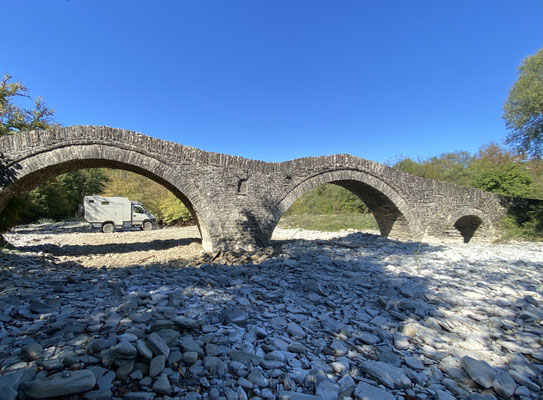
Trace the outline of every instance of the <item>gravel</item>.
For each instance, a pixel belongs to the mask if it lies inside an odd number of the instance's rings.
[[[85,224],[73,223],[19,226],[6,236],[17,249],[0,252],[0,398],[67,396],[71,398],[192,399],[404,399],[503,398],[538,399],[542,395],[543,311],[543,245],[539,243],[514,243],[490,245],[443,242],[421,243],[399,242],[368,233],[346,231],[331,233],[276,229],[274,248],[240,258],[224,254],[212,261],[202,255],[195,227],[156,230],[150,232],[128,231],[105,234],[91,231]]]

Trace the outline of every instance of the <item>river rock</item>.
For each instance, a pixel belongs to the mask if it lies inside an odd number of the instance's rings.
[[[166,374],[162,374],[156,381],[153,385],[153,389],[156,393],[169,395],[171,392],[171,387],[170,383]]]
[[[32,398],[48,398],[58,396],[72,395],[75,394],[88,391],[94,387],[96,383],[96,379],[94,373],[89,370],[80,370],[78,371],[66,371],[54,374],[48,377],[40,378],[31,382],[25,391],[28,396]]]
[[[364,382],[359,382],[354,391],[355,397],[360,400],[395,400],[396,398],[391,394],[384,390],[374,386],[368,384]]]
[[[464,356],[461,360],[461,364],[464,371],[468,374],[471,379],[482,387],[487,389],[492,387],[493,381],[497,371],[484,361],[478,360],[473,358],[469,356]]]
[[[156,355],[162,355],[166,358],[169,356],[170,350],[168,346],[162,338],[161,336],[154,332],[147,336],[147,340],[146,342],[150,350]]]
[[[517,385],[511,376],[507,372],[500,370],[498,370],[493,380],[492,386],[495,392],[500,396],[504,398],[510,398],[514,393]]]
[[[165,367],[165,363],[166,359],[165,359],[164,355],[159,355],[152,359],[149,366],[149,375],[152,379],[163,371]]]
[[[383,362],[375,361],[362,361],[360,364],[360,369],[369,375],[379,380],[384,385],[392,389],[405,389],[411,387],[412,382],[402,369]]]
[[[24,345],[21,351],[21,358],[25,361],[29,362],[37,359],[43,350],[42,346],[40,344],[36,343],[31,343],[33,344]]]
[[[25,368],[20,370],[2,375],[0,375],[0,400],[14,400],[18,398],[18,394],[19,388],[22,384],[31,381],[35,377],[36,373],[35,368]]]

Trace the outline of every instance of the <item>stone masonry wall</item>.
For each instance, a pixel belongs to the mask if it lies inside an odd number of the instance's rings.
[[[108,167],[125,169],[140,173],[162,184],[172,191],[185,203],[198,219],[205,249],[211,251],[222,247],[243,248],[266,245],[279,219],[293,202],[313,188],[324,183],[333,182],[345,187],[360,197],[368,206],[378,221],[382,234],[397,238],[418,240],[429,236],[440,237],[460,234],[454,226],[459,219],[470,216],[475,221],[480,221],[475,238],[487,241],[495,237],[501,218],[505,215],[507,199],[490,193],[412,176],[375,162],[344,154],[320,157],[311,157],[278,163],[269,163],[205,151],[115,128],[90,126],[74,126],[43,131],[22,132],[0,138],[0,148],[2,167],[0,198],[0,210],[14,194],[29,190],[45,179],[72,170],[90,167]]]

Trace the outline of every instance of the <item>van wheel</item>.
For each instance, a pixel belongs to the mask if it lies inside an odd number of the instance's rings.
[[[142,226],[142,230],[147,231],[152,230],[153,228],[153,223],[149,221],[145,221]]]
[[[102,229],[103,232],[106,233],[112,233],[114,231],[114,227],[113,223],[108,222],[108,223],[103,224]]]

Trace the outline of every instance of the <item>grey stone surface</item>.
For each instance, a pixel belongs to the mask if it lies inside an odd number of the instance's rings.
[[[413,176],[374,162],[344,154],[320,157],[311,157],[278,163],[268,163],[204,151],[125,130],[96,126],[73,126],[41,131],[20,132],[0,138],[0,152],[3,158],[6,185],[0,192],[0,211],[5,207],[10,198],[31,188],[35,183],[76,168],[100,167],[125,168],[141,173],[165,184],[198,216],[204,247],[209,252],[223,247],[248,249],[267,244],[279,219],[293,202],[315,187],[333,181],[361,197],[376,218],[383,236],[407,239],[420,239],[424,237],[455,237],[459,240],[491,240],[496,236],[499,222],[506,212],[506,207],[512,200],[502,196]],[[55,307],[36,303],[31,308],[32,312],[45,313],[53,311]],[[112,329],[117,321],[115,313],[105,326]]]
[[[384,385],[392,389],[402,389],[409,388],[412,383],[410,379],[402,369],[383,362],[373,361],[362,361],[359,368],[371,376],[377,379]]]
[[[25,361],[31,361],[37,359],[40,354],[43,350],[42,346],[37,343],[33,343],[22,347],[21,358]]]
[[[146,343],[150,350],[156,355],[162,355],[168,358],[170,351],[169,347],[163,339],[156,333],[151,333],[147,338]]]
[[[469,356],[464,356],[461,360],[462,366],[463,368],[472,380],[484,388],[491,388],[493,383],[494,378],[496,374],[496,370],[490,366],[487,362],[475,359]]]
[[[166,374],[162,374],[155,382],[153,385],[153,389],[156,393],[168,395],[171,393],[171,386],[169,382],[168,378]]]
[[[278,242],[275,254],[255,265],[222,265],[217,262],[185,266],[163,263],[116,268],[88,267],[78,263],[85,258],[78,247],[75,255],[50,255],[52,241],[65,252],[74,247],[63,246],[61,229],[81,230],[81,223],[56,223],[48,235],[22,233],[37,228],[29,225],[16,228],[7,237],[19,246],[16,251],[5,250],[0,257],[0,301],[6,321],[0,321],[0,388],[4,379],[15,382],[13,372],[26,367],[40,379],[59,370],[69,374],[71,369],[89,369],[98,383],[88,391],[75,394],[79,398],[107,398],[110,394],[123,396],[126,391],[151,392],[158,398],[203,398],[215,400],[258,398],[272,400],[284,392],[329,399],[367,396],[432,399],[505,397],[513,390],[523,399],[540,397],[543,365],[531,355],[542,349],[540,321],[524,316],[523,311],[537,312],[533,303],[543,304],[543,297],[536,282],[542,281],[543,252],[541,243],[511,243],[495,245],[452,243],[410,243],[395,241],[369,234],[346,232],[298,232],[300,240]],[[496,371],[491,388],[485,389],[473,381],[462,368],[461,358],[467,355],[487,362]],[[137,346],[153,334],[170,343],[170,357],[154,356],[161,361],[156,368],[151,349],[139,351]],[[38,359],[24,363],[21,357],[23,347],[36,342],[44,348]],[[247,323],[239,325],[225,318],[225,311],[238,307],[248,312]],[[55,308],[51,314],[32,314],[27,307],[36,299]],[[293,337],[286,331],[289,323],[302,327],[306,337]],[[194,321],[189,327],[172,322],[181,315]],[[103,328],[114,311],[121,317],[110,328]],[[398,335],[404,335],[410,346],[395,346]],[[293,230],[279,230],[276,237],[292,238]],[[353,390],[361,383],[371,386],[356,396]],[[6,383],[6,397],[13,398],[17,393]],[[74,360],[69,368],[60,361],[68,357]],[[361,339],[373,334],[379,341]],[[418,287],[415,292],[397,288]],[[147,315],[143,320],[132,316]]]
[[[18,398],[18,394],[19,388],[23,383],[28,382],[32,380],[36,374],[35,368],[25,368],[20,370],[3,375],[0,375],[0,400],[14,400]]]
[[[47,398],[75,394],[88,391],[94,387],[96,383],[96,379],[94,373],[89,370],[81,370],[77,371],[67,371],[59,373],[46,377],[39,378],[29,383],[29,385],[25,391],[28,396],[32,398]]]
[[[364,382],[359,382],[354,391],[354,396],[355,394],[356,399],[363,400],[395,400],[395,396],[391,394],[386,391],[372,385],[370,385]]]
[[[510,398],[514,393],[517,386],[515,382],[511,376],[507,372],[500,370],[498,370],[493,380],[493,384],[492,385],[495,392],[500,396],[504,398]]]
[[[149,375],[152,379],[163,371],[165,367],[165,363],[166,359],[165,359],[164,355],[159,355],[152,359],[149,366]]]
[[[282,391],[284,392],[280,392],[278,398],[281,400],[323,400],[322,397],[313,395],[294,392],[288,391]]]
[[[152,392],[130,392],[125,394],[123,398],[125,399],[136,400],[151,400],[155,398],[156,397],[156,393]]]

